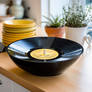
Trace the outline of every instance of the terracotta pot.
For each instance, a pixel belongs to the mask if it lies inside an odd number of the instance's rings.
[[[46,33],[47,33],[48,37],[60,37],[60,38],[64,37],[65,29],[65,27],[57,27],[59,28],[47,27],[46,25],[45,29]]]

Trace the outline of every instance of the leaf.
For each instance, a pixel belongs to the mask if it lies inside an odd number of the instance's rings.
[[[64,26],[64,20],[63,22],[64,19],[59,18],[62,16],[57,16],[59,15],[55,16],[51,15],[50,17],[43,16],[48,20],[43,22],[43,23],[47,23],[45,24],[51,27],[57,27]]]
[[[63,15],[64,16],[65,25],[70,26],[70,27],[81,27],[84,26],[84,23],[88,22],[86,21],[86,18],[87,18],[87,13],[86,12],[84,12],[83,7],[79,5],[77,6],[77,5],[72,7],[72,6],[67,8],[63,8],[64,15]],[[85,21],[86,21],[86,22]]]
[[[54,23],[53,22],[53,20],[51,18],[44,16],[42,16],[48,20],[48,22]]]

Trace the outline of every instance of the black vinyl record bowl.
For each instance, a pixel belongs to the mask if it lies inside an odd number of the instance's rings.
[[[36,75],[43,76],[52,76],[60,74],[71,65],[76,61],[83,52],[83,47],[79,44],[73,41],[67,39],[52,37],[35,37],[33,38],[28,38],[20,40],[17,41],[12,43],[7,47],[7,51],[10,57],[15,63],[17,65],[21,68],[24,69],[24,70]],[[30,54],[33,50],[37,50],[38,49],[49,49],[57,51],[59,54],[58,56],[52,59],[45,60],[44,58],[44,60],[35,58],[30,55]]]

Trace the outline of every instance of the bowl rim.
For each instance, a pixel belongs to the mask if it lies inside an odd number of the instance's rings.
[[[31,60],[29,59],[31,61],[27,61],[26,62],[42,63],[53,63],[60,62],[61,60],[57,60],[60,59],[64,59],[63,55],[62,57],[59,58],[57,57],[53,59],[48,60],[44,60],[36,59],[32,57],[32,59]],[[84,49],[81,44],[80,44],[76,42],[65,38],[53,37],[32,37],[32,39],[35,38],[56,38],[64,40],[67,40],[68,42],[68,40],[77,44],[81,47],[82,50],[81,50],[80,54],[76,56],[71,58],[69,57],[66,58],[65,56],[65,58],[68,60],[62,60],[63,63],[63,61],[68,61],[74,59],[78,57],[83,53]],[[17,41],[21,41],[19,40],[15,41],[11,43],[7,46],[6,50],[9,56],[11,56],[8,51],[9,46],[13,43],[17,42]],[[22,40],[31,39],[29,38],[23,38],[25,39],[20,39]],[[28,56],[28,58],[31,58],[29,56]],[[16,58],[20,60],[22,59]],[[21,60],[24,61],[26,60]],[[28,52],[30,52],[29,50]],[[14,57],[14,56],[13,55],[13,57]],[[35,61],[36,62],[34,62],[34,61]],[[47,61],[48,62],[46,62],[46,61]]]

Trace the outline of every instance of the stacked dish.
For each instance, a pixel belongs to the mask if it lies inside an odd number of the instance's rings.
[[[11,43],[17,40],[18,40],[31,37],[35,37],[36,35],[36,25],[34,21],[32,20],[7,20],[9,21],[4,21],[3,25],[2,40],[4,46],[7,46]]]

